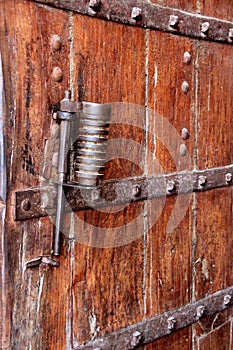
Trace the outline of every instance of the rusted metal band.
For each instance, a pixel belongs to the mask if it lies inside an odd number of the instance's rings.
[[[142,345],[150,343],[175,331],[191,325],[199,321],[199,319],[212,316],[232,305],[233,287],[229,287],[205,298],[198,301],[179,308],[144,320],[128,327],[107,335],[103,338],[93,341],[82,346],[75,347],[76,350],[89,350],[93,349],[104,350],[128,350],[137,348],[140,344]]]
[[[142,176],[129,178],[103,181],[100,186],[93,188],[84,188],[70,184],[66,184],[63,186],[66,197],[65,211],[88,209],[122,204],[159,197],[209,190],[229,186],[233,184],[233,165],[222,167],[204,170],[179,172],[168,174],[157,174],[147,177]],[[56,208],[55,202],[56,200],[56,186],[41,188],[33,188],[15,192],[15,219],[19,220],[50,215],[54,215]]]
[[[37,0],[36,2],[43,4],[50,5],[54,7],[72,11],[87,15],[93,16],[99,18],[130,25],[146,28],[153,29],[194,38],[227,43],[233,43],[233,23],[215,18],[187,12],[180,10],[162,6],[141,0],[100,0],[82,0],[78,1],[74,0]]]

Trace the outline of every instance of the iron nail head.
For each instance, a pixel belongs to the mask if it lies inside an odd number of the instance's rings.
[[[233,28],[230,28],[229,31],[229,39],[232,40],[233,40]]]
[[[183,140],[187,140],[189,137],[189,132],[187,128],[183,128],[181,132],[181,135]]]
[[[141,193],[141,189],[140,185],[137,184],[133,186],[132,193],[133,197],[139,197]]]
[[[168,323],[168,329],[171,330],[175,329],[176,324],[177,322],[175,318],[173,317],[169,317],[167,321]]]
[[[204,186],[205,185],[207,180],[206,177],[201,175],[198,180],[198,182],[200,186]]]
[[[210,23],[208,22],[204,22],[203,24],[202,22],[201,28],[201,32],[205,34],[209,31],[210,25]]]
[[[138,7],[133,7],[131,14],[131,18],[135,20],[136,20],[140,17],[142,13],[142,9]]]
[[[96,9],[100,4],[100,0],[90,0],[89,3],[89,7],[92,8]]]
[[[137,346],[140,342],[142,338],[142,336],[141,332],[137,331],[135,331],[132,336],[131,343],[132,346]]]
[[[29,199],[24,199],[21,204],[21,209],[24,211],[29,211],[31,208],[31,203]]]
[[[203,316],[205,311],[205,306],[201,305],[202,306],[197,307],[197,312],[196,310],[197,315],[199,318]]]
[[[185,144],[181,144],[180,147],[180,154],[181,156],[185,156],[187,153],[187,148]]]
[[[54,67],[52,74],[53,79],[57,82],[60,82],[62,80],[63,74],[63,73],[60,67]]]
[[[52,37],[51,42],[52,48],[57,51],[61,49],[62,44],[61,37],[59,35],[55,34]]]
[[[167,186],[167,191],[170,192],[174,191],[176,187],[175,184],[175,182],[171,180],[172,181],[168,181]]]
[[[179,21],[179,17],[176,15],[171,15],[169,19],[169,23],[170,27],[176,27],[177,26]]]
[[[182,84],[181,89],[182,87],[182,91],[184,94],[188,94],[187,93],[189,90],[189,85],[187,81],[184,81]]]
[[[183,61],[185,64],[189,64],[191,61],[191,54],[190,53],[186,51],[183,56]]]
[[[225,295],[224,298],[224,305],[229,305],[231,303],[231,299],[232,299],[230,295]]]
[[[228,183],[232,181],[232,174],[231,173],[227,173],[225,176],[226,183],[227,181]]]

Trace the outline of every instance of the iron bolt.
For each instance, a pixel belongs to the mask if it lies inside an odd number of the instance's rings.
[[[189,132],[187,128],[183,128],[181,134],[183,140],[187,140],[189,137]]]
[[[139,197],[141,193],[141,187],[137,184],[138,185],[134,185],[132,191],[132,196],[135,197]]]
[[[177,322],[175,318],[173,317],[169,317],[167,321],[168,323],[168,329],[170,330],[174,330]]]
[[[89,7],[94,8],[96,9],[100,4],[100,0],[90,0],[89,3]]]
[[[201,28],[201,32],[205,34],[209,31],[210,26],[209,22],[204,22],[203,24],[202,22]]]
[[[187,64],[189,64],[191,61],[191,54],[190,53],[186,51],[183,56],[183,62]]]
[[[180,147],[180,154],[181,156],[185,156],[187,153],[187,148],[185,144],[181,144]]]
[[[169,21],[169,25],[172,27],[176,27],[177,26],[179,21],[179,17],[175,15],[171,15]]]
[[[207,180],[205,176],[200,176],[198,180],[198,182],[200,186],[204,186],[205,185]]]
[[[224,298],[224,305],[229,305],[231,301],[231,296],[229,295],[225,295]]]
[[[142,9],[138,7],[133,7],[131,14],[131,18],[135,20],[136,20],[140,17],[142,13]]]
[[[131,341],[131,345],[133,346],[137,346],[140,342],[142,338],[142,335],[139,331],[135,331],[133,334]]]
[[[184,81],[182,84],[182,89],[183,93],[187,94],[187,93],[189,90],[189,85],[187,81]]]
[[[202,306],[197,307],[197,313],[196,311],[198,318],[199,316],[199,318],[203,316],[205,311],[205,306],[201,305]]]
[[[64,97],[64,99],[66,99],[70,100],[71,98],[71,90],[67,90],[69,89],[65,90]]]
[[[61,45],[62,45],[60,36],[55,34],[56,35],[53,35],[51,40],[52,48],[55,50],[59,50],[61,49]]]
[[[62,68],[56,67],[53,69],[52,75],[53,79],[57,82],[60,82],[61,81],[63,76],[63,73],[61,69]]]
[[[230,28],[229,31],[229,39],[232,40],[233,40],[233,28]]]
[[[169,181],[167,184],[167,191],[170,192],[174,191],[176,187],[175,184],[175,182],[173,181]]]
[[[21,209],[25,211],[29,211],[31,207],[31,204],[29,199],[24,199],[21,204]]]
[[[232,174],[231,173],[227,173],[225,176],[226,183],[227,181],[228,183],[232,181]]]

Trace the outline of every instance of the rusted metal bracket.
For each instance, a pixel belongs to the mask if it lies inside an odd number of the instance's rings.
[[[198,301],[164,313],[159,315],[154,316],[132,325],[126,328],[121,329],[102,338],[97,339],[89,343],[73,348],[76,350],[91,350],[95,349],[102,350],[127,350],[136,349],[138,346],[150,343],[175,331],[191,325],[197,322],[202,318],[210,317],[232,305],[233,291],[233,287],[229,287]]]
[[[221,42],[232,44],[233,42],[233,23],[228,21],[222,20],[216,18],[204,16],[176,9],[153,4],[148,1],[142,0],[100,0],[96,1],[90,0],[82,0],[78,1],[74,0],[36,0],[36,2],[67,10],[71,10],[83,14],[103,19],[130,25],[157,30],[165,32],[169,32],[173,34],[186,36],[198,39]]]
[[[233,183],[233,165],[222,167],[203,170],[199,170],[166,174],[157,174],[147,177],[142,176],[123,179],[109,180],[103,181],[99,186],[86,188],[75,185],[67,184],[63,184],[63,188],[66,199],[64,203],[64,211],[68,212],[72,210],[75,211],[84,209],[97,208],[114,205],[128,203],[141,200],[145,200],[164,196],[177,195],[185,193],[204,191],[224,187],[230,187]],[[52,216],[56,214],[56,195],[57,197],[56,185],[52,186],[23,190],[15,192],[15,220],[22,220],[49,215]]]

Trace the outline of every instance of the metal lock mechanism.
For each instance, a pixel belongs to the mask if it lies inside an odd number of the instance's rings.
[[[110,119],[111,115],[111,106],[107,104],[99,104],[88,102],[76,102],[71,100],[71,92],[66,89],[64,98],[60,103],[60,109],[58,112],[58,119],[60,122],[60,142],[59,149],[58,172],[59,178],[57,192],[57,202],[54,249],[54,255],[59,255],[60,251],[60,239],[62,227],[64,202],[63,184],[67,182],[80,186],[91,187],[98,185],[103,175]]]

